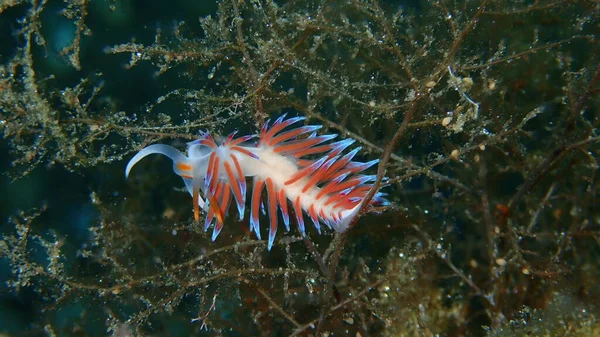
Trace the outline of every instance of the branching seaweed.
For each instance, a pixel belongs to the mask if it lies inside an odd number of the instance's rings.
[[[89,177],[88,198],[82,198],[72,185],[36,202],[31,212],[21,212],[8,201],[0,242],[0,257],[10,269],[5,295],[26,298],[35,317],[23,328],[5,331],[13,335],[167,335],[412,336],[417,335],[476,336],[538,333],[580,336],[597,330],[597,290],[600,229],[598,206],[600,54],[600,6],[591,0],[483,1],[410,1],[400,4],[375,0],[331,1],[220,1],[211,14],[164,9],[170,23],[152,18],[141,28],[121,23],[110,25],[133,3],[105,1],[4,1],[0,7],[0,37],[0,128],[11,182],[2,193],[16,195],[17,185],[39,174]],[[215,243],[191,219],[187,196],[171,186],[181,183],[158,165],[136,173],[124,184],[124,160],[147,144],[160,141],[182,148],[203,129],[220,135],[239,128],[251,134],[268,119],[285,112],[300,115],[360,144],[364,158],[380,158],[375,184],[347,232],[318,236],[312,229],[304,239],[294,230],[279,238],[271,252],[249,233],[247,221],[229,220]],[[73,197],[94,210],[82,236],[64,229],[51,215],[65,211],[54,199]],[[379,189],[387,192],[392,205],[378,209],[367,205]],[[547,323],[546,317],[564,317],[563,324]],[[67,43],[58,43],[55,32],[65,32]],[[131,10],[129,14],[142,23],[145,18]],[[62,20],[50,31],[56,16]]]

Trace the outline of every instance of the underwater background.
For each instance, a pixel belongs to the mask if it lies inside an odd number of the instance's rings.
[[[0,8],[0,336],[600,336],[600,196],[599,167],[600,143],[600,3],[592,0],[422,0],[400,1],[355,0],[287,1],[251,0],[198,1],[122,0],[2,0]],[[237,129],[240,134],[257,133],[263,123],[282,114],[306,117],[309,124],[323,124],[322,133],[336,133],[362,147],[357,157],[361,162],[380,158],[377,183],[390,201],[387,207],[369,208],[347,233],[318,232],[309,224],[303,239],[293,223],[287,234],[281,228],[272,250],[248,231],[248,215],[241,221],[229,216],[216,242],[193,221],[190,197],[164,157],[149,157],[125,180],[124,171],[127,161],[141,148],[156,141],[182,149],[202,131],[225,135]]]

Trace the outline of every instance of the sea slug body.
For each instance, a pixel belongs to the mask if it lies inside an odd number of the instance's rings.
[[[247,185],[246,178],[252,177],[252,193],[250,205],[250,228],[260,240],[259,211],[262,207],[262,190],[267,190],[267,209],[270,224],[269,228],[268,249],[272,247],[278,225],[278,208],[287,232],[290,227],[289,205],[293,209],[300,234],[305,235],[304,212],[308,215],[319,233],[321,223],[338,232],[344,231],[360,209],[362,201],[371,188],[376,176],[359,174],[379,161],[357,162],[351,161],[360,148],[341,154],[355,141],[348,139],[331,142],[338,135],[316,135],[319,125],[305,125],[293,128],[289,126],[306,119],[302,117],[287,118],[283,115],[270,125],[264,124],[255,144],[249,144],[256,135],[236,137],[234,132],[220,143],[207,133],[201,133],[200,139],[188,143],[187,156],[171,146],[160,144],[151,145],[140,150],[127,164],[125,172],[127,177],[135,164],[148,155],[156,153],[169,157],[173,162],[173,171],[182,177],[188,192],[192,195],[195,221],[199,221],[199,210],[206,212],[204,231],[215,221],[211,240],[216,239],[223,227],[223,221],[233,198],[241,221],[244,217]],[[382,205],[387,203],[383,193],[377,192],[370,204]]]

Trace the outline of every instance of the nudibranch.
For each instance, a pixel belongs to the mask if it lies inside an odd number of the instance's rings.
[[[291,126],[306,119],[302,117],[287,118],[283,115],[270,125],[268,121],[263,126],[258,137],[258,141],[250,142],[257,135],[252,135],[235,138],[235,132],[219,142],[208,133],[202,132],[199,139],[187,144],[187,156],[175,148],[164,144],[154,144],[140,150],[127,164],[124,174],[128,177],[133,166],[149,154],[162,154],[172,159],[174,172],[182,177],[187,190],[192,195],[194,218],[199,221],[200,208],[206,213],[204,228],[205,232],[214,221],[212,240],[216,239],[223,227],[223,221],[233,198],[241,221],[244,217],[246,201],[247,177],[253,178],[250,208],[249,228],[260,240],[259,209],[263,210],[262,191],[266,188],[269,223],[268,250],[272,248],[278,225],[278,209],[281,214],[286,231],[290,229],[289,205],[293,210],[300,234],[305,235],[304,212],[309,216],[319,234],[321,223],[338,232],[345,231],[361,207],[362,201],[371,188],[376,176],[360,174],[379,160],[364,162],[351,161],[360,149],[359,147],[342,154],[355,141],[351,139],[332,141],[338,135],[319,135],[315,132],[323,126],[315,125]],[[382,205],[387,203],[383,193],[377,192],[369,203],[376,205]]]

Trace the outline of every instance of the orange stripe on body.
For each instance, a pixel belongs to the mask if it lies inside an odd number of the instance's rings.
[[[272,147],[278,143],[282,142],[289,139],[304,133],[307,131],[302,128],[298,128],[298,129],[291,130],[287,132],[281,134],[269,140],[267,146]]]
[[[233,190],[234,196],[237,202],[238,203],[243,203],[241,191],[239,186],[238,181],[234,175],[228,162],[226,160],[224,163],[224,167],[227,175],[230,182],[231,188]]]
[[[348,210],[353,208],[352,204],[348,202],[349,201],[344,198],[343,198],[339,200],[331,206],[334,209],[340,209]]]
[[[298,151],[294,152],[294,157],[299,158],[309,154],[313,154],[325,152],[330,151],[332,147],[330,143],[326,145],[322,145],[313,147],[300,151]],[[333,157],[335,154],[334,155],[326,154],[330,157]]]
[[[308,181],[304,186],[301,191],[302,193],[306,193],[308,189],[312,186],[314,186],[320,181],[323,174],[322,170],[317,170]]]
[[[212,221],[213,216],[217,218],[217,226],[219,223],[223,224],[223,215],[220,208],[218,199],[219,201],[222,197],[223,191],[223,183],[219,182],[216,188],[216,192],[214,195],[209,191],[207,191],[206,195],[209,202],[209,210],[206,218]]]
[[[282,213],[284,216],[288,216],[287,198],[286,197],[283,189],[280,189],[277,196],[278,200]]]
[[[327,206],[331,204],[332,202],[336,202],[342,199],[346,198],[346,196],[337,194],[338,195],[330,195],[326,202],[322,205],[325,206]]]
[[[314,164],[314,160],[310,160],[298,159],[296,162],[296,164],[300,167],[305,168],[303,167],[310,166],[313,162]]]
[[[347,210],[354,208],[355,206],[359,204],[363,200],[355,201],[350,201],[348,200],[352,197],[344,196],[333,196],[325,203],[327,204],[333,202],[332,208],[337,209],[341,208]]]
[[[269,207],[269,212],[270,226],[269,235],[270,239],[273,236],[277,229],[277,195],[275,191],[273,183],[270,177],[265,180],[267,192]]]
[[[334,178],[335,176],[339,176],[337,171],[341,169],[345,166],[346,166],[349,160],[337,160],[332,166],[327,169],[323,176],[323,180],[330,180]]]
[[[184,171],[188,173],[192,170],[192,166],[191,165],[179,162],[178,161],[175,165],[176,169],[180,171]],[[193,179],[193,176],[190,175],[185,173],[179,172],[181,173],[177,173],[182,177],[188,179]]]
[[[236,132],[231,132],[233,133],[230,133],[226,139],[222,144],[224,146],[225,146],[232,145],[230,144],[233,139],[234,135],[235,137]]]
[[[287,119],[289,120],[282,121],[280,124],[274,125],[266,132],[263,134],[261,134],[260,141],[263,142],[269,142],[274,135],[285,128],[286,127],[292,124],[293,124],[294,120],[292,119]]]
[[[218,233],[222,229],[224,222],[224,216],[226,213],[227,209],[231,196],[231,189],[229,184],[220,182],[219,186],[221,189],[221,194],[219,198],[218,197],[219,203],[215,209],[215,213],[217,221],[213,230]]]
[[[295,141],[289,144],[280,145],[275,147],[274,150],[275,153],[279,153],[283,152],[286,153],[290,153],[291,151],[292,155],[294,152],[308,148],[320,142],[322,142],[322,140],[318,138],[313,138],[311,139],[306,139],[298,141]]]
[[[327,174],[326,180],[332,180],[346,173],[349,175],[353,174],[352,169],[346,167],[339,168],[336,172],[333,172]]]
[[[325,195],[331,193],[337,185],[335,183],[331,182],[322,187],[315,197],[315,200],[318,200]]]
[[[199,204],[198,206],[199,193],[198,189],[194,188],[193,189],[192,195],[193,201],[193,212],[195,221],[198,222],[199,220]]]
[[[254,181],[252,198],[251,205],[251,215],[256,217],[257,220],[258,218],[258,214],[260,205],[261,195],[263,184],[263,180],[257,179]]]
[[[239,162],[236,157],[232,154],[230,154],[230,157],[233,163],[236,170],[237,175],[239,180],[245,182],[245,179],[240,165]]]
[[[191,165],[179,162],[177,163],[176,164],[176,168],[182,171],[189,171],[193,168],[192,167]]]
[[[219,171],[220,157],[215,154],[215,159],[214,159],[212,167],[208,167],[211,173],[211,178],[208,186],[209,186],[208,190],[210,190],[214,191],[215,185],[218,181]]]
[[[243,142],[249,140],[244,137],[238,137],[238,138],[232,141],[227,145],[231,147],[232,147],[237,145]]]
[[[213,151],[209,156],[209,158],[207,166],[207,174],[211,174],[212,175],[213,173],[211,170],[212,166],[213,166],[216,155],[215,151],[214,153]],[[210,181],[206,182],[209,185],[206,187],[210,187]],[[212,176],[210,177],[212,178]]]
[[[223,190],[222,195],[220,199],[221,222],[223,222],[224,217],[227,211],[227,209],[231,196],[231,185],[228,183],[223,183]]]
[[[209,139],[201,139],[197,140],[198,143],[202,145],[204,145],[210,148],[214,149],[218,147],[217,145],[211,137],[210,141]]]
[[[333,193],[338,192],[351,187],[358,185],[359,181],[357,181],[359,180],[354,178],[347,181],[342,182],[339,184],[332,186],[329,193]],[[329,203],[327,202],[324,204],[326,205]]]
[[[308,189],[312,186],[316,186],[320,181],[327,180],[324,177],[331,167],[331,165],[335,165],[335,163],[331,164],[332,159],[328,159],[330,160],[326,161],[320,165],[312,176],[306,183],[301,191],[303,192],[301,193],[306,193]],[[326,166],[329,165],[329,167]]]
[[[300,203],[300,198],[299,196],[294,200],[293,205],[294,211],[295,213],[298,226],[303,237],[304,235],[305,237],[305,229],[303,216],[302,209]]]
[[[241,153],[242,153],[252,158],[256,158],[256,154],[255,156],[253,153],[246,149],[242,147],[238,146],[234,146],[230,149]]]
[[[291,178],[284,182],[285,185],[289,185],[294,183],[301,179],[310,175],[311,171],[313,171],[314,170],[310,167],[306,167],[296,172]]]
[[[340,218],[340,213],[338,212],[339,213],[332,212],[331,215],[331,217],[336,223],[339,222]]]
[[[357,184],[356,178],[353,183],[352,178],[346,181],[338,182],[334,182],[331,180],[338,178],[343,174],[347,172],[347,170],[341,170],[331,176],[321,179],[324,180],[331,181],[324,185],[315,197],[315,201],[327,194],[333,193],[352,186],[352,184]],[[341,185],[349,182],[352,182],[348,185]],[[343,188],[337,188],[341,186]]]
[[[316,220],[318,221],[318,218],[314,208],[314,204],[311,204],[308,209],[308,213],[310,217],[313,222]]]

